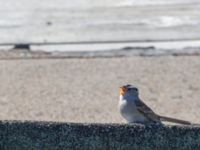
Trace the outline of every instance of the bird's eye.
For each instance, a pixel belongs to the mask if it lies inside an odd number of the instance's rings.
[[[133,88],[133,90],[138,92],[138,89],[137,88]]]

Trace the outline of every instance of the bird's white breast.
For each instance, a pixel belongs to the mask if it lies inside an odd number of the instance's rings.
[[[119,110],[122,116],[130,123],[136,123],[143,122],[145,121],[145,117],[137,110],[137,106],[136,106],[134,101],[127,101],[121,98],[120,97],[119,106]]]

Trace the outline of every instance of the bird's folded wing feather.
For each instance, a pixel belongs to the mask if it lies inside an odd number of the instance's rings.
[[[136,101],[135,103],[139,112],[141,113],[150,120],[155,122],[160,121],[160,120],[159,116],[154,113],[145,103],[140,100]]]

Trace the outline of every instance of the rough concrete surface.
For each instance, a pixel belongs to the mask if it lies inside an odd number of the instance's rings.
[[[33,120],[52,121],[100,123],[119,123],[124,122],[118,111],[119,88],[121,85],[129,83],[134,84],[140,89],[140,96],[143,100],[148,105],[157,113],[162,115],[169,116],[190,121],[196,123],[200,123],[200,103],[199,99],[200,95],[200,56],[181,56],[177,57],[171,56],[164,56],[162,57],[137,57],[115,58],[81,59],[66,59],[12,60],[0,60],[0,120]]]
[[[146,126],[138,125],[112,124],[86,124],[64,123],[42,122],[15,122],[1,121],[0,124],[0,148],[3,150],[60,150],[80,150],[108,150],[106,149],[115,150],[134,150],[132,149],[141,150],[176,150],[174,149],[183,150],[196,150],[200,149],[200,127],[184,126],[168,126],[150,125]]]

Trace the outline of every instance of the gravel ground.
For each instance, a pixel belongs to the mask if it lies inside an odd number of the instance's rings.
[[[140,97],[157,113],[163,115],[170,116],[191,121],[196,123],[200,122],[200,98],[200,56],[185,56],[141,57],[114,58],[73,59],[45,59],[13,60],[0,60],[0,119],[7,120],[35,120],[56,121],[79,122],[117,123],[125,122],[118,112],[117,108],[119,93],[119,86],[129,83],[136,85],[140,90]]]

